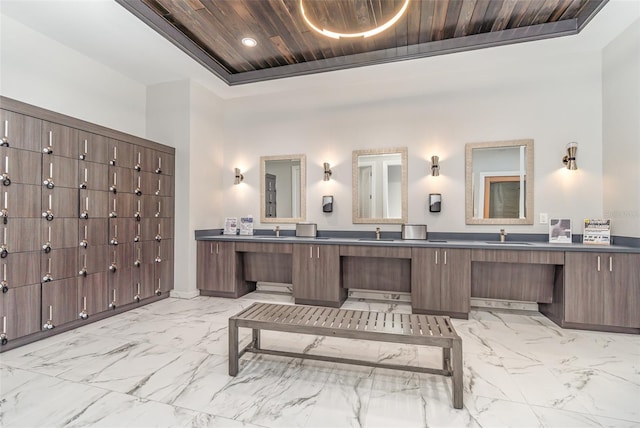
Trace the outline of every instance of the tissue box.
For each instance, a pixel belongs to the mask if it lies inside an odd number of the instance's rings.
[[[422,240],[427,239],[427,225],[417,225],[403,224],[401,230],[401,238],[408,240]]]
[[[316,237],[317,233],[317,224],[311,223],[297,223],[296,226],[296,237]]]

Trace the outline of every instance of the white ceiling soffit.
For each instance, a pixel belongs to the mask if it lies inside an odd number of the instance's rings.
[[[636,20],[640,18],[640,0],[610,0],[585,29],[578,35],[440,56],[276,80],[230,87],[122,7],[112,0],[0,0],[0,13],[9,17],[103,64],[140,83],[148,86],[171,81],[191,79],[224,99],[295,90],[312,87],[340,88],[344,86],[380,80],[410,86],[413,78],[423,81],[432,73],[438,75],[448,70],[490,63],[494,61],[531,62],[539,58],[551,57],[573,52],[600,50]]]

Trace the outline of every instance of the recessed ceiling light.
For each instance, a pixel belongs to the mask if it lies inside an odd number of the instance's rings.
[[[241,39],[242,44],[247,47],[254,47],[257,45],[257,41],[255,39],[248,37]]]

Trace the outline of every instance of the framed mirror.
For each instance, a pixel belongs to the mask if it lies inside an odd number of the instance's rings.
[[[352,194],[352,209],[353,223],[369,223],[373,224],[384,223],[394,224],[407,222],[407,148],[393,148],[389,149],[361,150],[353,151],[352,164],[353,185]]]
[[[306,221],[306,155],[299,154],[297,155],[271,156],[261,156],[261,223],[296,223]]]
[[[466,224],[533,224],[533,140],[518,140],[467,144],[465,148],[466,168],[465,200],[466,204]]]

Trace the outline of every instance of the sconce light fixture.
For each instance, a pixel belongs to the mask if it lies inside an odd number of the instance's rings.
[[[332,172],[330,168],[330,164],[328,162],[324,162],[323,166],[324,168],[324,176],[323,181],[329,181],[332,174]]]
[[[235,172],[235,176],[234,185],[238,185],[239,184],[244,180],[244,176],[241,172],[239,168],[235,168],[234,170]]]
[[[441,175],[439,173],[440,166],[439,165],[439,157],[435,155],[431,157],[431,175],[433,176],[437,176]]]
[[[578,169],[576,161],[576,156],[578,144],[574,142],[572,142],[566,145],[567,153],[563,158],[562,161],[566,168],[570,170],[576,170]]]

